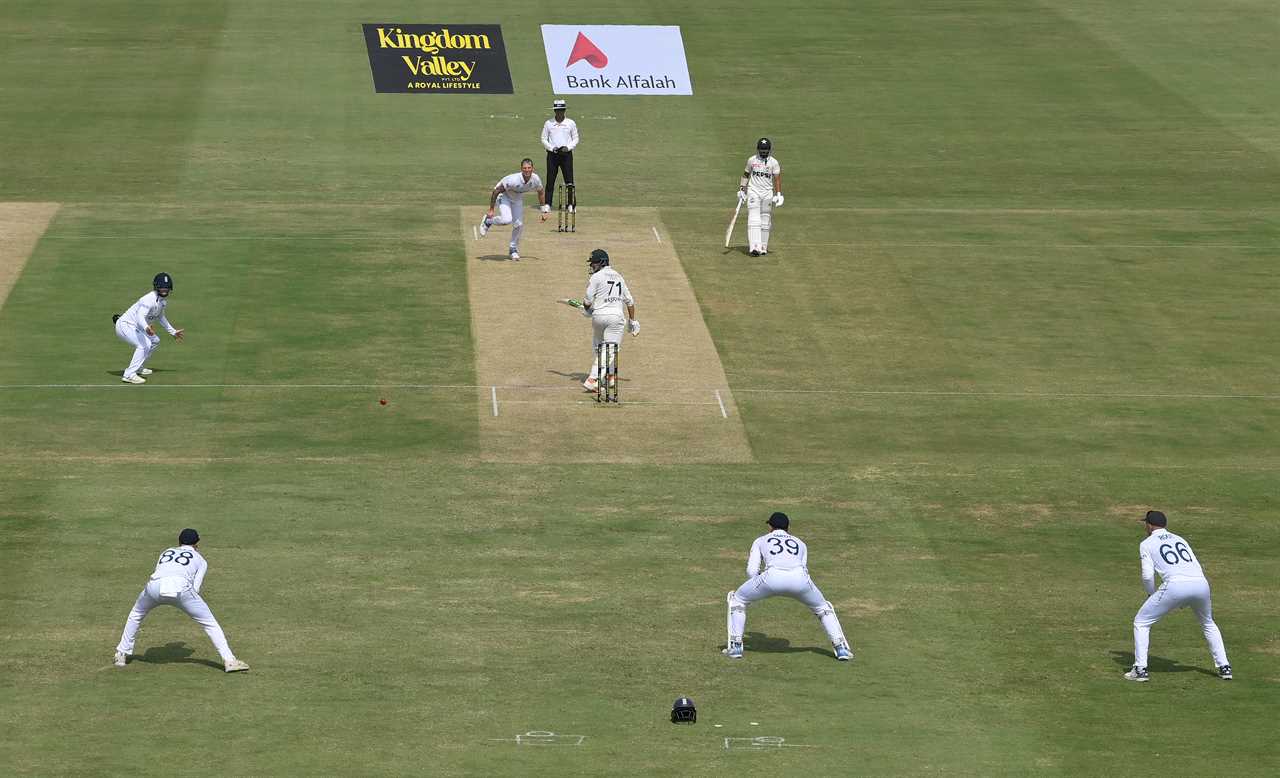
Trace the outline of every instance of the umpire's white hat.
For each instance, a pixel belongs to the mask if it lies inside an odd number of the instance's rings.
[[[555,99],[552,106],[553,111],[558,110],[563,110],[567,109],[567,105],[565,100],[561,99]]]

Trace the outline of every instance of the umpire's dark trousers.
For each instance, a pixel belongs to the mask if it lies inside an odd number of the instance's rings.
[[[554,207],[553,199],[558,172],[563,171],[564,182],[568,190],[566,205],[576,205],[575,184],[573,170],[573,151],[548,151],[546,159],[547,180],[546,187],[546,203],[550,206]]]

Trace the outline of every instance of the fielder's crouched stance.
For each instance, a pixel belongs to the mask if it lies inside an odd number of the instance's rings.
[[[752,546],[747,567],[748,580],[736,590],[728,593],[728,646],[721,652],[734,659],[742,659],[747,606],[753,602],[775,596],[785,596],[801,601],[818,617],[832,644],[836,658],[841,661],[851,660],[852,653],[834,609],[810,578],[807,569],[807,545],[789,532],[789,516],[775,511],[766,522],[774,530],[756,539]],[[762,574],[762,562],[766,567]]]
[[[1144,518],[1146,538],[1140,545],[1141,575],[1148,597],[1133,620],[1134,644],[1134,665],[1124,676],[1128,681],[1145,682],[1149,680],[1147,665],[1151,626],[1175,609],[1190,607],[1196,615],[1219,676],[1224,680],[1231,680],[1233,676],[1220,631],[1213,619],[1209,584],[1196,557],[1185,539],[1167,530],[1167,517],[1161,511],[1148,511]],[[1155,574],[1160,574],[1161,582],[1158,590],[1155,585]]]
[[[198,623],[204,629],[224,663],[224,668],[227,673],[250,670],[249,665],[234,656],[221,627],[199,592],[208,567],[204,557],[195,549],[199,542],[199,536],[196,530],[188,528],[181,531],[178,546],[169,548],[162,552],[147,584],[138,597],[127,619],[114,659],[115,667],[125,667],[143,620],[152,609],[159,605],[170,605],[180,609]]]

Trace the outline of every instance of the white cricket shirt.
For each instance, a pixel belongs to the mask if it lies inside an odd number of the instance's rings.
[[[525,193],[535,191],[543,188],[542,182],[536,172],[531,175],[528,181],[525,181],[521,172],[516,172],[501,179],[496,187],[502,187],[503,191],[514,198],[518,197],[522,198]]]
[[[121,316],[121,320],[140,329],[144,329],[148,326],[158,321],[169,334],[173,334],[177,331],[168,321],[164,314],[168,299],[159,296],[156,292],[152,291],[144,295],[136,302]]]
[[[748,577],[754,577],[760,573],[762,563],[769,569],[807,569],[807,546],[803,541],[784,530],[776,529],[771,532],[758,538],[753,542],[747,566]]]
[[[1148,593],[1154,591],[1154,574],[1158,572],[1163,582],[1178,580],[1192,580],[1205,578],[1201,565],[1185,539],[1169,531],[1162,529],[1152,533],[1140,545],[1140,557],[1143,582],[1147,585]]]
[[[552,151],[561,147],[567,147],[571,152],[579,142],[578,130],[575,121],[566,117],[563,122],[557,122],[553,119],[548,119],[544,124],[541,137],[544,148],[548,151]]]
[[[626,318],[626,306],[634,304],[634,300],[622,276],[611,267],[605,267],[591,275],[583,300],[584,305],[589,305],[593,315],[602,314],[615,314]]]
[[[152,581],[167,578],[184,578],[190,583],[192,588],[198,593],[207,569],[207,562],[193,546],[182,545],[165,549],[158,558],[155,570],[150,577]]]
[[[774,178],[782,173],[780,164],[776,158],[772,156],[762,160],[758,155],[753,155],[747,159],[745,173],[748,178],[748,192],[756,194],[760,198],[772,197],[774,191]]]

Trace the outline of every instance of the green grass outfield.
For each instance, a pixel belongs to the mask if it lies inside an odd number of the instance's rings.
[[[550,2],[478,10],[473,4],[6,0],[0,17],[0,201],[62,204],[0,311],[0,774],[865,775],[1274,775],[1280,627],[1277,617],[1280,324],[1280,24],[1272,2],[1001,0],[839,3],[599,3],[578,12]],[[461,206],[481,207],[491,183],[531,154],[551,97],[538,24],[680,24],[694,82],[694,97],[569,97],[584,139],[575,157],[586,233],[592,205],[658,207],[717,348],[755,459],[744,465],[516,465],[483,461]],[[511,96],[374,95],[360,22],[501,23],[516,90]],[[1137,518],[1160,506],[1203,558],[1237,680],[1218,682],[1193,617],[1181,611],[1153,629],[1151,684],[1123,682],[1138,605]],[[858,653],[851,665],[834,662],[817,621],[799,604],[771,600],[750,609],[745,661],[723,659],[724,593],[740,582],[748,547],[773,509],[787,510]],[[126,670],[109,666],[124,618],[157,553],[184,526],[199,527],[211,569],[204,591],[250,673],[225,676],[201,630],[176,611],[152,613]],[[767,259],[721,248],[740,166],[761,134],[773,137],[787,193]],[[107,324],[162,268],[176,278],[170,316],[189,339],[162,344],[147,387],[119,385],[127,350]],[[602,420],[626,409],[593,409],[546,443],[577,457]],[[578,747],[517,746],[515,735],[535,730],[586,736]],[[667,723],[670,701],[685,693],[699,704],[697,726]],[[782,747],[744,748],[755,737],[785,737]]]

